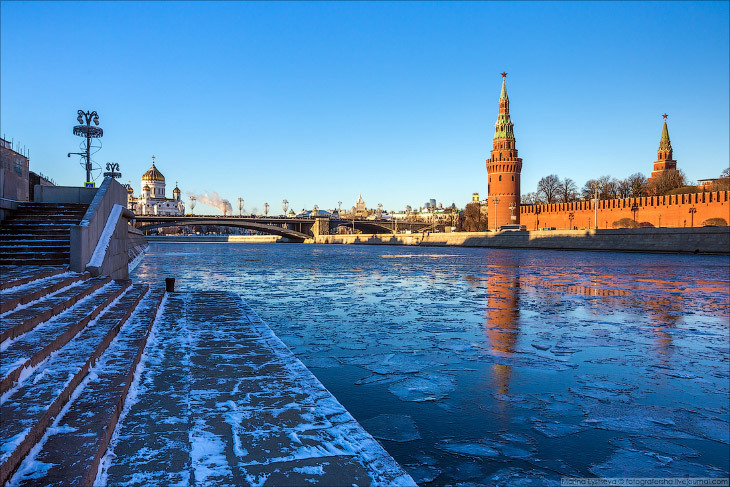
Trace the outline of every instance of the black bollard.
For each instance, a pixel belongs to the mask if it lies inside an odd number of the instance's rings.
[[[174,292],[175,282],[175,278],[165,278],[166,292]]]

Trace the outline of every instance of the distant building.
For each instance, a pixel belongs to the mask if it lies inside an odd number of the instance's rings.
[[[18,201],[29,201],[29,159],[25,155],[15,151],[11,142],[0,138],[0,198],[3,198]]]
[[[479,203],[479,194],[478,192],[474,192],[472,195],[472,203]]]
[[[155,156],[152,156],[152,167],[141,177],[141,196],[135,197],[130,183],[127,190],[128,194],[128,208],[138,215],[168,215],[175,216],[184,215],[185,211],[184,203],[181,199],[181,190],[176,186],[173,191],[173,199],[166,198],[165,191],[166,184],[163,174],[156,168],[154,160]]]

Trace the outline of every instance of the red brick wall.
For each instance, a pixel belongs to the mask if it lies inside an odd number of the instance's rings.
[[[639,223],[646,222],[656,227],[660,226],[660,214],[662,227],[680,227],[701,226],[702,222],[710,218],[722,218],[730,224],[730,192],[725,191],[689,194],[620,199],[600,201],[598,209],[598,229],[612,228],[613,222],[627,217]],[[594,207],[592,202],[580,201],[566,204],[538,205],[526,205],[520,207],[520,222],[529,230],[550,227],[562,229],[594,227]],[[697,209],[693,216],[690,212],[690,208]],[[573,213],[572,223],[569,213]],[[631,210],[636,206],[636,212]]]

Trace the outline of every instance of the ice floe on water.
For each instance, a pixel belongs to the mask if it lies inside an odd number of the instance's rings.
[[[404,401],[412,401],[416,402],[431,401],[442,399],[447,396],[449,392],[455,390],[455,381],[453,377],[435,373],[433,374],[425,374],[407,378],[390,386],[388,390]]]
[[[628,477],[657,478],[682,477],[701,478],[713,478],[723,476],[723,472],[719,469],[710,466],[706,466],[688,461],[674,458],[668,455],[662,455],[652,451],[636,451],[624,449],[618,449],[610,458],[603,462],[590,467],[590,472],[596,476],[605,478]]]
[[[500,453],[498,450],[482,443],[468,442],[459,442],[445,441],[437,445],[438,449],[454,454],[475,457],[495,458],[499,457]]]
[[[372,436],[376,437],[374,438],[398,442],[406,442],[421,439],[420,434],[416,425],[411,417],[406,415],[384,414],[359,422]]]

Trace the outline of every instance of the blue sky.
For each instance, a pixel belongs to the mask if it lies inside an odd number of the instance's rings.
[[[669,114],[669,129],[678,165],[692,180],[715,177],[728,165],[730,103],[728,2],[377,2],[220,2],[1,2],[0,132],[30,148],[31,167],[66,185],[82,185],[85,171],[65,153],[77,150],[80,139],[71,134],[77,108],[98,110],[105,135],[97,163],[118,162],[138,194],[140,176],[150,165],[152,153],[168,182],[168,197],[176,180],[184,194],[216,191],[232,201],[243,196],[248,211],[269,202],[275,210],[285,198],[293,208],[352,206],[360,192],[369,207],[382,203],[386,209],[420,205],[429,198],[463,207],[475,191],[486,196],[486,160],[491,149],[502,71],[506,71],[518,151],[523,159],[522,192],[533,191],[539,178],[554,173],[582,184],[588,179],[606,174],[621,178],[638,171],[649,174],[656,156],[664,111]]]

